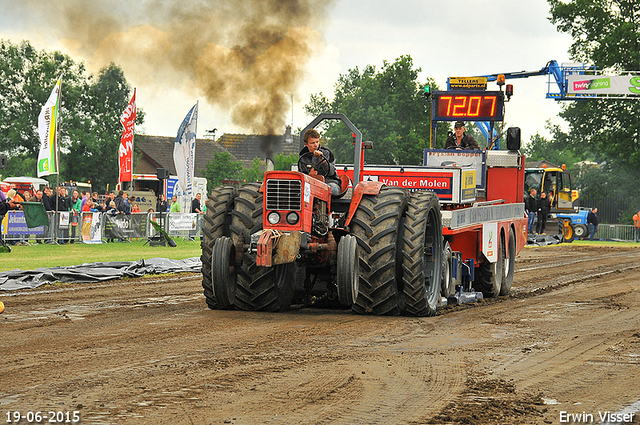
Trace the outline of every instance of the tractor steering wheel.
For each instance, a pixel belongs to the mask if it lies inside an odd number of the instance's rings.
[[[330,166],[327,159],[323,155],[320,162],[314,165],[308,164],[302,161],[302,159],[308,156],[314,156],[314,152],[306,152],[299,157],[298,164],[298,170],[308,175],[310,171],[313,167],[317,172],[318,174],[324,177],[328,176],[330,172]]]

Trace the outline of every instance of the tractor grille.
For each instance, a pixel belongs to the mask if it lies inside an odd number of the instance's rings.
[[[266,184],[266,208],[269,210],[291,210],[300,211],[301,209],[302,184],[300,180],[283,180],[269,179]]]

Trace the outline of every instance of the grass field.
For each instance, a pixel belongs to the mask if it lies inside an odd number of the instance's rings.
[[[145,238],[141,238],[137,242],[123,243],[86,244],[80,243],[57,245],[44,244],[27,246],[11,246],[12,253],[0,252],[0,272],[17,269],[24,270],[31,270],[43,267],[78,265],[86,263],[117,261],[135,261],[153,258],[183,259],[201,256],[200,240],[192,241],[175,238],[177,247],[150,246],[145,244]]]
[[[144,244],[145,238],[126,243],[85,244],[79,243],[60,245],[50,245],[46,244],[26,246],[11,246],[12,252],[8,253],[4,252],[0,253],[0,272],[17,269],[24,270],[31,270],[41,267],[46,267],[78,265],[85,263],[116,261],[137,261],[141,259],[159,258],[182,259],[200,257],[201,253],[200,241],[191,241],[175,238],[177,244],[176,248],[158,246],[154,247]],[[636,247],[640,248],[640,244],[629,242],[591,241],[574,241],[572,245],[577,246],[587,246],[592,245],[619,247]]]

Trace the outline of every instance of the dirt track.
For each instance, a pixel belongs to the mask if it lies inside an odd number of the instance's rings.
[[[78,412],[84,424],[266,424],[554,424],[563,423],[561,413],[593,415],[593,423],[600,423],[599,413],[614,412],[640,401],[640,249],[597,248],[567,245],[542,248],[525,248],[518,258],[512,296],[466,306],[446,307],[434,318],[371,317],[338,310],[303,309],[281,314],[207,310],[198,275],[179,275],[97,284],[79,284],[0,294],[7,310],[0,316],[0,421],[5,422],[9,411]],[[633,415],[633,423],[640,423],[640,413]]]

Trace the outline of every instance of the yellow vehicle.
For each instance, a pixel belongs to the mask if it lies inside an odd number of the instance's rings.
[[[543,164],[539,167],[530,167],[525,169],[525,196],[534,187],[537,191],[537,199],[543,191],[547,193],[550,200],[550,217],[547,223],[546,229],[554,229],[554,223],[557,223],[558,228],[558,232],[562,234],[564,242],[572,242],[575,237],[582,237],[586,236],[583,230],[587,227],[583,226],[576,227],[573,221],[572,216],[578,212],[578,207],[579,191],[572,188],[571,180],[571,176],[566,170],[565,163],[560,167]],[[557,233],[554,231],[549,232],[545,230],[545,233]]]

